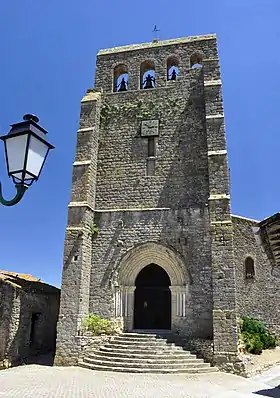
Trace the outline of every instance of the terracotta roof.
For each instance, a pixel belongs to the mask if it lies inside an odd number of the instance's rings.
[[[11,276],[12,278],[14,277],[22,279],[29,281],[43,282],[40,279],[29,274],[19,274],[21,273],[12,272],[4,270],[0,270],[0,279],[9,279]]]
[[[0,270],[0,282],[2,281],[16,287],[20,288],[24,290],[34,290],[44,292],[48,291],[49,292],[57,292],[60,290],[59,289],[42,281],[42,280],[29,274],[22,274],[14,272],[12,272],[4,270]]]

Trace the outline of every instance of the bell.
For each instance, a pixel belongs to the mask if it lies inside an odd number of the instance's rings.
[[[122,78],[120,85],[120,87],[118,91],[120,92],[121,91],[127,91],[127,89],[126,82],[124,78]]]
[[[173,69],[170,79],[171,80],[175,81],[177,77],[175,69]]]
[[[145,83],[144,89],[147,89],[154,88],[153,83],[153,77],[149,74],[148,74],[145,80],[144,85]]]

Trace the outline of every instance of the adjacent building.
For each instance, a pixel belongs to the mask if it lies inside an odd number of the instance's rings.
[[[50,356],[54,356],[56,336],[56,327],[59,309],[60,289],[43,282],[39,279],[27,274],[21,274],[0,270],[0,367],[8,367],[23,363],[28,363],[45,354]]]

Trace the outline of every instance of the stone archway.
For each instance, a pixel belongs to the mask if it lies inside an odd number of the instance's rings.
[[[121,261],[118,269],[117,280],[117,284],[115,294],[115,302],[119,303],[115,314],[123,317],[125,330],[132,330],[134,325],[134,313],[135,297],[136,279],[140,272],[146,267],[151,264],[155,264],[163,269],[171,282],[169,287],[171,299],[171,328],[186,316],[186,300],[188,293],[188,287],[191,283],[191,279],[184,262],[180,256],[174,251],[167,247],[157,243],[149,242],[130,249],[124,256]]]

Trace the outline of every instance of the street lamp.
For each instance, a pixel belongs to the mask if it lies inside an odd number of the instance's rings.
[[[0,184],[0,203],[7,206],[11,206],[17,204],[22,198],[26,190],[33,182],[38,179],[48,154],[49,150],[54,148],[54,146],[48,143],[45,138],[47,131],[38,124],[39,120],[35,115],[25,114],[22,122],[11,125],[11,129],[7,135],[0,137],[0,139],[4,141],[7,167],[9,177],[13,179],[17,192],[14,198],[8,201],[3,198],[2,194],[1,181]]]

